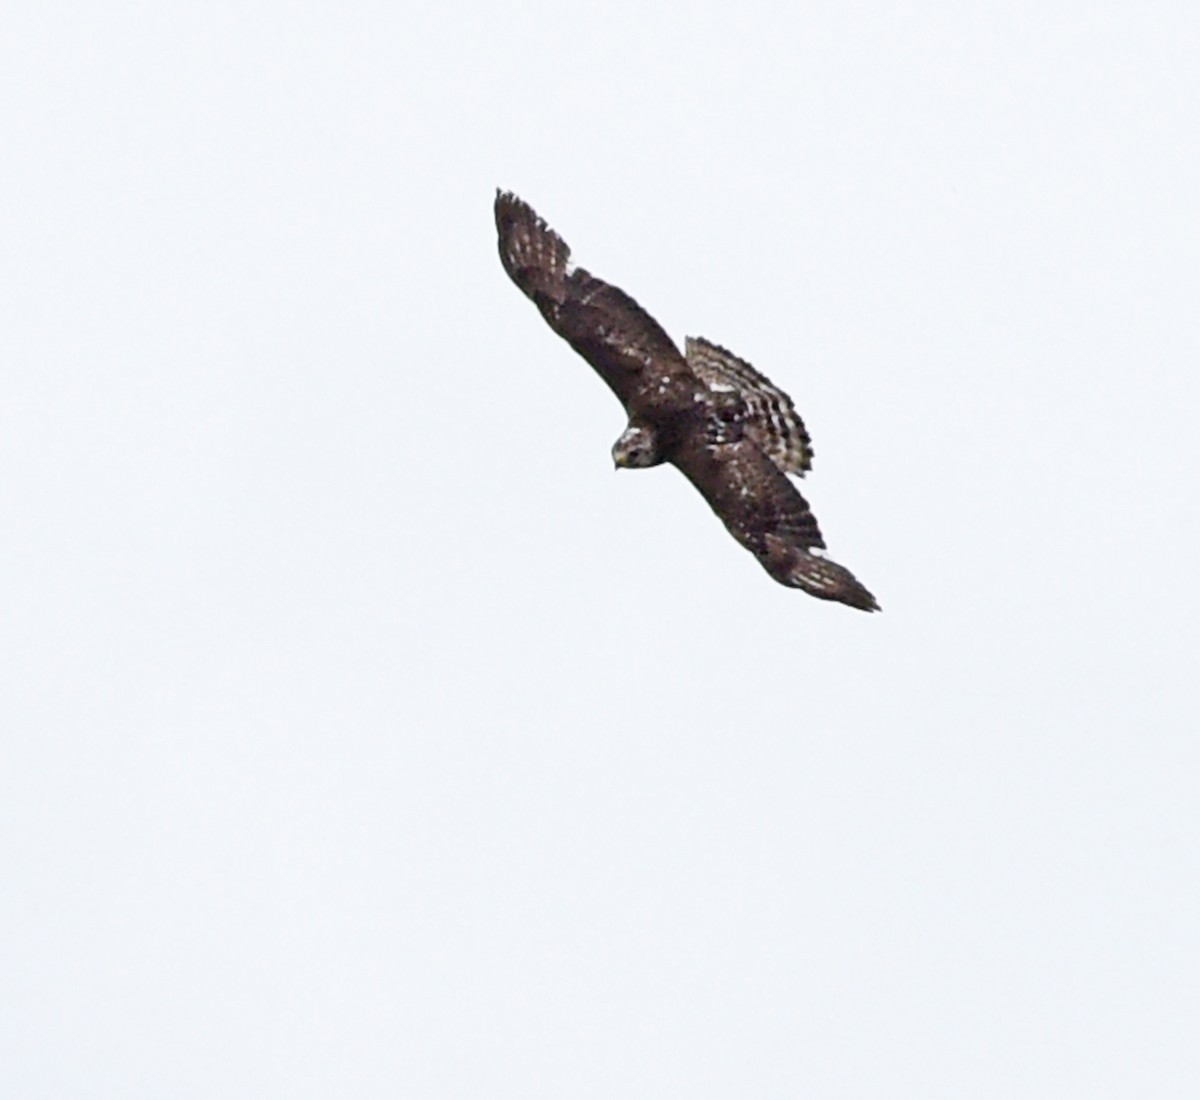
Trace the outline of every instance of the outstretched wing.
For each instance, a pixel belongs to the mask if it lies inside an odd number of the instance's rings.
[[[697,488],[737,541],[754,553],[767,572],[781,584],[802,589],[816,597],[840,602],[867,611],[879,610],[873,595],[845,568],[819,554],[825,545],[814,515],[794,484],[752,438],[745,437],[734,442],[720,442],[711,430],[692,430],[687,441],[671,460]]]
[[[748,363],[727,350],[704,339],[689,336],[686,341],[686,358],[688,366],[712,391],[733,390],[742,397],[747,407],[746,431],[782,471],[802,475],[811,468],[813,452],[809,435],[789,396]]]
[[[570,264],[570,248],[529,206],[511,193],[498,191],[494,206],[500,257],[509,278],[534,302],[550,326],[587,359],[627,408],[671,426],[669,459],[695,485],[738,542],[752,551],[766,570],[780,583],[866,610],[878,610],[877,602],[849,571],[819,554],[824,544],[815,516],[786,474],[807,471],[813,452],[806,432],[788,397],[748,364],[708,341],[688,339],[686,360],[658,323],[623,291]]]
[[[674,342],[646,311],[623,291],[570,264],[570,248],[529,205],[511,193],[498,191],[495,203],[495,216],[501,262],[512,281],[534,302],[550,326],[591,364],[627,408],[637,393],[646,370],[657,379],[689,374],[688,367]]]

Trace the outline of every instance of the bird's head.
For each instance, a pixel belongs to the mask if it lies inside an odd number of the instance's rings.
[[[659,450],[657,438],[653,430],[644,426],[631,424],[612,446],[612,454],[616,468],[644,468],[660,464],[663,460]]]

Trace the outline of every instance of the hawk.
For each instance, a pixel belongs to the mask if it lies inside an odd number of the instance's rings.
[[[802,476],[810,469],[813,452],[808,434],[789,397],[749,364],[721,346],[688,336],[683,355],[661,326],[626,293],[570,263],[570,248],[529,205],[513,194],[497,190],[494,208],[501,262],[509,277],[535,304],[549,325],[588,361],[626,408],[630,422],[611,450],[616,467],[639,468],[671,463],[695,486],[734,537],[781,584],[866,611],[879,610],[875,598],[847,569],[822,556],[825,544],[814,515],[788,475]]]

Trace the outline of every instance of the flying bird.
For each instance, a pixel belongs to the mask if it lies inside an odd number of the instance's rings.
[[[722,347],[699,337],[687,337],[683,355],[661,326],[625,292],[570,263],[570,248],[529,205],[513,194],[497,190],[494,208],[501,262],[509,277],[535,304],[548,324],[591,365],[626,408],[630,422],[611,449],[616,467],[637,468],[672,463],[696,487],[732,535],[781,584],[867,611],[880,609],[874,597],[847,569],[823,556],[825,544],[814,515],[788,475],[802,476],[810,469],[813,455],[810,438],[790,398],[748,363]]]

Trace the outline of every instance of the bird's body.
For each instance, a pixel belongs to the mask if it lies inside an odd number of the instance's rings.
[[[495,211],[501,261],[512,280],[536,305],[549,325],[588,361],[624,405],[630,423],[612,449],[617,466],[638,467],[672,463],[695,486],[737,541],[751,551],[777,582],[865,610],[878,610],[874,597],[844,568],[821,555],[824,544],[816,519],[787,474],[803,475],[811,466],[812,451],[808,434],[789,397],[751,366],[722,347],[689,336],[684,355],[656,321],[623,291],[571,265],[569,247],[526,203],[510,193],[497,192]]]

